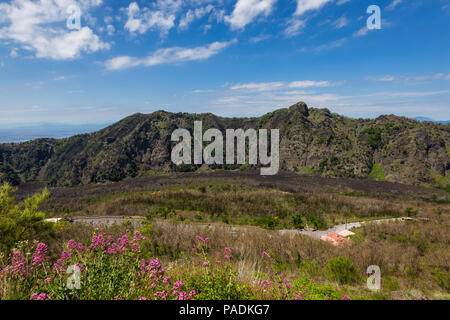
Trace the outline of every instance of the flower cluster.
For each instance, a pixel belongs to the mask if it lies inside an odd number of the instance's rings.
[[[46,295],[48,294],[42,293],[38,294],[32,294],[30,298],[30,300],[52,300]]]
[[[12,261],[10,269],[13,277],[17,277],[19,274],[25,276],[29,275],[28,274],[25,258],[22,253],[18,252],[15,252],[12,257]],[[7,271],[9,267],[6,267],[6,268],[2,270],[2,272]]]
[[[48,246],[46,244],[42,243],[38,243],[37,247],[33,256],[33,258],[32,263],[33,267],[40,267],[45,261],[50,259],[50,258],[47,254],[48,250]]]

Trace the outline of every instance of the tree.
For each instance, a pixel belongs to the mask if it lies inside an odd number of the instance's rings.
[[[41,231],[48,230],[50,226],[41,222],[45,218],[45,214],[39,210],[39,205],[48,198],[49,194],[48,190],[45,188],[42,192],[29,197],[19,204],[15,204],[14,194],[18,190],[7,183],[5,183],[0,188],[0,250],[9,250],[19,241],[29,239],[34,235]]]

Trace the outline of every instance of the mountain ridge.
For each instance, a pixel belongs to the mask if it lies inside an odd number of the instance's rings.
[[[200,166],[176,166],[171,163],[170,156],[174,144],[170,140],[171,133],[178,128],[186,128],[192,132],[194,120],[203,120],[203,129],[216,128],[223,132],[227,129],[254,128],[280,129],[280,166],[281,170],[318,174],[329,177],[369,178],[409,184],[436,185],[445,188],[448,184],[450,173],[450,125],[420,122],[408,118],[391,115],[382,115],[375,119],[352,119],[331,112],[327,109],[310,108],[302,101],[287,108],[279,109],[259,117],[233,118],[220,117],[211,113],[193,114],[183,112],[175,113],[159,110],[149,114],[136,113],[96,132],[81,134],[62,139],[39,139],[18,144],[0,144],[0,180],[18,184],[31,181],[44,181],[53,186],[69,186],[120,180],[150,172],[171,171],[196,171]],[[215,165],[211,168],[236,169],[241,166]]]

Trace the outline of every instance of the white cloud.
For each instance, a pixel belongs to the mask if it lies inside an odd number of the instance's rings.
[[[423,81],[444,80],[450,80],[450,73],[446,74],[447,73],[440,73],[424,75],[412,76],[399,75],[401,76],[388,75],[380,77],[371,77],[365,78],[368,80],[372,80],[386,82],[391,82],[395,81],[402,82],[419,82]]]
[[[227,87],[231,90],[236,90],[253,92],[272,91],[280,90],[305,88],[322,87],[330,87],[339,85],[344,82],[317,81],[309,80],[300,80],[302,81],[284,82],[267,82],[249,83],[230,85]]]
[[[207,5],[207,6],[194,9],[189,9],[186,13],[181,19],[179,25],[179,30],[183,30],[187,29],[190,24],[196,19],[200,19],[214,10],[214,8],[211,4]]]
[[[401,3],[402,3],[403,0],[393,0],[393,2],[389,4],[386,8],[388,10],[392,10],[396,8],[394,7],[396,7]]]
[[[258,43],[262,41],[268,40],[268,39],[272,37],[268,34],[261,34],[257,36],[255,36],[250,38],[249,41],[250,43],[254,43],[254,44]]]
[[[389,97],[399,98],[420,97],[426,97],[438,95],[443,95],[450,94],[450,90],[442,90],[440,91],[421,91],[399,92],[379,92],[371,94],[365,95],[368,97],[382,97],[384,98]]]
[[[215,42],[205,46],[201,46],[193,48],[172,47],[170,48],[159,49],[152,54],[144,58],[139,58],[127,56],[122,56],[111,59],[105,62],[106,68],[110,70],[119,70],[133,67],[142,66],[148,67],[162,64],[173,63],[179,63],[188,61],[205,60],[218,53],[237,41],[235,40],[225,42]]]
[[[114,35],[115,31],[115,27],[112,24],[108,24],[106,29],[109,36],[110,34],[110,36]]]
[[[136,2],[129,3],[128,9],[126,9],[128,17],[125,27],[126,30],[133,34],[137,32],[138,33],[142,34],[146,33],[148,29],[155,29],[159,30],[161,36],[165,36],[175,25],[175,15],[170,11],[166,11],[169,7],[172,11],[173,5],[166,4],[162,8],[166,10],[150,10],[149,8],[145,7],[141,10]]]
[[[0,14],[1,20],[5,25],[0,28],[0,39],[8,40],[20,45],[22,49],[33,52],[37,58],[48,58],[57,60],[74,59],[79,57],[84,52],[89,53],[101,50],[106,50],[110,48],[110,44],[101,41],[100,39],[89,27],[85,26],[79,30],[70,30],[65,27],[65,22],[68,17],[66,10],[71,5],[79,5],[82,11],[87,13],[92,7],[100,5],[102,0],[82,0],[78,1],[70,0],[57,0],[53,1],[43,0],[36,1],[28,0],[13,0],[9,3],[0,3]],[[56,26],[58,23],[61,27]]]
[[[319,81],[315,81],[308,80],[304,81],[299,81],[291,82],[289,85],[290,88],[302,88],[321,87],[329,87],[338,85],[342,83],[343,82],[339,82]]]
[[[18,49],[19,48],[13,48],[10,52],[10,56],[13,57],[18,57],[19,55],[18,51],[17,53]]]
[[[254,83],[238,84],[229,86],[230,91],[231,90],[236,90],[255,91],[270,91],[274,90],[279,89],[286,86],[286,83],[282,82],[262,82],[260,83]]]
[[[390,75],[386,75],[388,76],[384,76],[376,79],[374,80],[385,82],[391,82],[396,80],[395,76]]]
[[[362,37],[367,35],[369,31],[370,30],[366,27],[368,26],[364,26],[353,34],[354,37]]]
[[[104,19],[105,24],[110,24],[115,20],[110,16],[106,16]]]
[[[303,48],[300,50],[304,52],[311,51],[316,52],[320,52],[324,51],[329,50],[343,46],[348,40],[349,39],[344,37],[330,42],[315,46],[307,48]]]
[[[335,20],[333,24],[335,28],[339,29],[344,27],[349,24],[349,23],[348,19],[344,16],[340,17],[339,19]]]
[[[267,17],[272,11],[276,0],[238,0],[231,15],[225,17],[225,21],[230,24],[232,30],[241,29],[250,23],[256,18],[261,15],[265,16]]]
[[[66,76],[62,75],[64,76],[59,76],[54,78],[53,81],[63,81],[67,79],[67,76]]]
[[[292,18],[294,19],[290,19],[287,24],[287,28],[284,31],[284,35],[287,37],[292,37],[296,36],[301,33],[301,29],[305,26],[305,21],[303,20]]]
[[[298,17],[302,15],[306,12],[311,10],[315,10],[319,9],[326,4],[335,0],[297,0],[297,8],[295,13]]]

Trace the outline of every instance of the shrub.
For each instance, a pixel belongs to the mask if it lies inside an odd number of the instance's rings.
[[[448,292],[450,291],[450,273],[447,271],[441,270],[440,268],[436,268],[434,271],[434,274],[433,279],[436,284],[443,289]]]
[[[292,217],[292,223],[294,227],[300,229],[304,228],[304,225],[302,217],[300,214],[298,214]]]
[[[268,229],[275,229],[278,225],[279,222],[277,217],[274,217],[270,215],[266,215],[265,217],[256,219],[255,220],[256,225],[259,225],[264,227]]]
[[[300,264],[300,273],[312,278],[315,278],[319,276],[321,272],[321,268],[320,265],[316,259],[311,259],[313,260],[303,260]]]
[[[378,163],[375,163],[372,168],[371,172],[368,177],[377,181],[383,181],[385,180],[385,176],[384,169],[382,165]]]
[[[325,224],[323,220],[318,217],[314,216],[310,216],[309,218],[308,216],[308,223],[313,227],[316,229],[322,229]]]
[[[354,266],[352,262],[349,258],[345,257],[338,257],[336,258],[330,259],[328,263],[325,268],[325,272],[331,279],[336,281],[342,284],[349,284],[356,283],[360,279],[359,272],[358,268]]]
[[[36,194],[26,199],[22,202],[18,204],[14,204],[14,193],[18,190],[7,183],[0,187],[0,250],[8,251],[18,242],[22,240],[30,239],[35,235],[41,232],[50,232],[52,229],[52,225],[41,222],[45,217],[44,213],[38,209],[39,205],[48,198],[49,193],[45,188],[41,194]]]
[[[418,213],[419,212],[411,207],[407,207],[405,210],[405,214],[406,213],[408,217],[413,217],[417,216]]]

